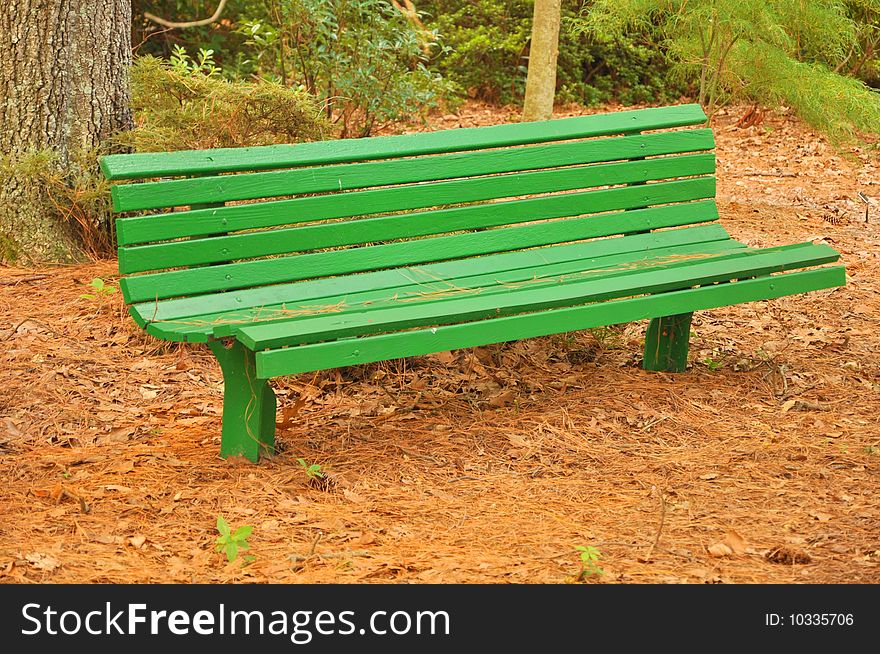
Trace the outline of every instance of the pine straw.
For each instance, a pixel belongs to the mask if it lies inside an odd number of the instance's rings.
[[[880,513],[875,500],[880,459],[880,339],[878,303],[880,216],[866,226],[847,202],[855,196],[861,171],[823,151],[825,174],[797,162],[797,151],[813,138],[796,124],[777,118],[768,144],[761,127],[732,131],[720,125],[721,212],[729,231],[749,244],[765,246],[821,237],[843,251],[851,278],[847,288],[697,314],[689,371],[682,375],[650,374],[637,368],[645,323],[275,380],[281,408],[280,455],[259,465],[218,459],[222,378],[206,348],[162,344],[145,336],[125,314],[117,296],[98,303],[78,298],[91,277],[113,278],[114,262],[48,271],[0,270],[0,476],[0,577],[13,582],[267,581],[286,582],[573,582],[579,569],[576,545],[591,545],[603,551],[604,582],[880,582]],[[212,548],[219,513],[233,525],[253,524],[252,565],[227,564]],[[758,162],[759,149],[772,173],[774,162],[810,179],[780,177],[746,181],[761,202],[742,203],[737,173]],[[297,457],[331,472],[327,485],[310,484]]]

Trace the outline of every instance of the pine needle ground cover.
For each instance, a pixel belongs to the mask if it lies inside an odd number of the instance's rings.
[[[115,261],[53,269],[0,268],[0,476],[0,580],[10,582],[325,582],[772,583],[880,581],[880,511],[876,503],[880,440],[876,426],[880,405],[880,281],[880,205],[869,206],[869,223],[858,191],[877,200],[877,162],[860,149],[843,157],[798,121],[775,114],[749,127],[737,127],[745,107],[718,115],[719,206],[726,228],[750,245],[764,247],[799,240],[825,241],[841,251],[850,277],[845,288],[696,314],[689,372],[676,376],[645,373],[637,367],[645,323],[276,380],[280,403],[279,457],[256,466],[217,458],[222,380],[209,352],[150,341],[126,316],[114,287]],[[501,123],[514,115],[471,104],[458,114],[437,118],[433,128]],[[247,552],[233,560],[217,550],[219,515],[236,531],[248,525]],[[600,574],[585,574],[584,552],[598,552]]]

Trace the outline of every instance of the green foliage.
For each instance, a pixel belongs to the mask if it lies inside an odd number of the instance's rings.
[[[717,360],[710,357],[706,357],[702,362],[711,371],[715,371],[724,366],[723,360]]]
[[[327,130],[314,99],[302,89],[291,89],[271,81],[257,80],[252,82],[230,81],[221,77],[211,51],[202,51],[193,59],[182,49],[176,49],[169,63],[148,55],[137,59],[132,68],[133,107],[138,125],[135,129],[120,136],[117,141],[138,151],[163,151],[261,145],[293,142],[320,138]]]
[[[298,458],[297,461],[304,470],[308,479],[311,481],[324,480],[325,475],[319,464],[309,464],[302,458]]]
[[[114,293],[118,290],[115,286],[109,285],[101,278],[94,278],[88,285],[91,292],[89,293],[81,294],[79,297],[90,300],[98,300]]]
[[[251,55],[239,58],[239,67],[253,67],[254,72],[277,79],[282,85],[297,84],[321,100],[328,120],[339,126],[342,137],[367,136],[377,128],[392,122],[418,117],[437,105],[441,96],[449,87],[438,74],[429,70],[427,66],[432,56],[440,50],[436,32],[425,29],[383,0],[263,0],[253,8],[253,19],[242,18],[238,32],[245,37],[243,53]]]
[[[215,551],[224,553],[230,563],[235,561],[238,558],[239,552],[247,551],[250,547],[247,538],[252,534],[253,526],[242,526],[238,528],[233,532],[229,524],[222,516],[218,516],[216,526],[219,535],[215,541]],[[245,562],[247,563],[252,561],[254,557],[245,557]]]
[[[85,254],[95,257],[111,251],[113,247],[112,218],[108,183],[100,172],[97,163],[100,152],[96,150],[76,151],[71,153],[66,161],[62,161],[58,153],[47,150],[33,150],[21,153],[0,155],[0,184],[8,187],[31,188],[39,198],[42,210],[48,215],[65,224],[76,237]],[[14,239],[3,235],[0,224],[0,261],[16,261],[21,253],[16,249]]]
[[[579,553],[581,568],[576,579],[579,581],[603,575],[606,572],[598,565],[603,555],[598,548],[591,546],[576,546],[575,548]]]
[[[427,0],[417,5],[428,15],[427,22],[438,31],[447,47],[435,63],[435,67],[458,86],[460,91],[485,101],[508,103],[520,101],[524,93],[532,21],[533,3],[526,0],[505,1],[501,0]],[[557,74],[557,102],[575,101],[590,105],[615,100],[628,104],[644,102],[660,103],[676,99],[684,91],[682,86],[670,83],[666,76],[667,65],[662,53],[637,39],[622,35],[612,39],[602,40],[572,28],[578,17],[583,0],[563,0]]]
[[[858,132],[879,132],[880,126],[880,96],[858,80],[840,75],[839,71],[858,46],[859,30],[845,3],[838,0],[596,0],[577,23],[577,30],[601,39],[615,39],[621,34],[650,35],[674,65],[674,71],[679,79],[698,81],[699,100],[711,113],[731,99],[748,99],[774,106],[789,105],[815,127],[836,139],[844,139]],[[880,7],[879,0],[858,0],[876,9]]]

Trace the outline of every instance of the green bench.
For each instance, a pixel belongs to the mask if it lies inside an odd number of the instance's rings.
[[[220,362],[225,385],[221,456],[242,455],[254,460],[274,449],[276,399],[268,380],[275,377],[647,319],[644,369],[682,372],[686,365],[691,317],[694,311],[845,285],[843,266],[817,267],[838,260],[839,254],[827,245],[806,243],[756,250],[734,240],[716,221],[714,139],[698,104],[536,122],[372,138],[261,147],[106,156],[101,164],[109,180],[139,180],[112,186],[115,211],[150,213],[117,219],[120,286],[134,320],[151,335],[168,341],[207,343]]]

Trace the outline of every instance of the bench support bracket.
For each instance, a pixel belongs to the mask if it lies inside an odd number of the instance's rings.
[[[224,396],[222,426],[221,456],[225,458],[232,456],[243,456],[255,462],[262,456],[271,455],[274,451],[276,398],[268,380],[256,378],[255,354],[235,340],[230,348],[221,341],[213,341],[208,344],[220,363],[224,379]]]
[[[652,319],[648,328],[645,343],[643,366],[644,370],[674,372],[682,372],[686,369],[689,344],[690,328],[693,312],[663,317]]]

